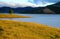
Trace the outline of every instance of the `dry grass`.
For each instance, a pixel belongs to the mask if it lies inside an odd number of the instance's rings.
[[[60,29],[55,28],[46,26],[46,25],[39,24],[30,22],[21,22],[8,20],[0,20],[0,39],[60,39]]]
[[[19,16],[15,14],[0,14],[0,18],[32,18],[29,16]]]

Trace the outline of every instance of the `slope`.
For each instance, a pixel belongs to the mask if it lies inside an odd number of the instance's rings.
[[[18,21],[6,20],[0,20],[0,39],[60,39],[60,29],[55,28],[47,26],[48,25],[39,24],[31,22],[26,22]]]

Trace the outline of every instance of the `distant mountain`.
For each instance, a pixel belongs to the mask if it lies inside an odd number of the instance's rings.
[[[53,4],[56,5],[60,6],[60,2],[55,3],[57,4]]]
[[[46,7],[43,9],[43,13],[46,14],[55,14],[55,12]]]
[[[43,11],[44,7],[33,7],[35,8],[31,7],[20,7],[16,8],[4,7],[0,7],[0,13],[9,13],[9,9],[10,11],[11,9],[15,12],[13,13],[22,13],[33,14],[38,14],[42,13],[42,9]]]
[[[8,13],[8,11],[12,8],[8,7],[0,7],[0,13]]]
[[[15,8],[7,7],[0,7],[0,13],[9,13],[9,9],[10,11],[11,9],[15,12],[13,13],[18,13],[22,14],[20,13],[25,14],[60,14],[60,2],[56,3],[52,5],[49,5],[45,7],[19,7]]]
[[[52,5],[47,6],[47,8],[48,8],[53,11],[57,14],[60,14],[60,2],[57,3]]]

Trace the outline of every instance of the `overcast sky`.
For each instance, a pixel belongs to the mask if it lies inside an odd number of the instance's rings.
[[[29,6],[34,7],[45,6],[53,4],[57,2],[60,2],[60,0],[0,0],[0,7],[4,6],[15,7],[24,7]]]

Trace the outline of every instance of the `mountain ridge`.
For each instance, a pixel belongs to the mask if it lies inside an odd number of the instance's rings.
[[[27,7],[21,7],[13,8],[4,6],[6,7],[0,7],[0,13],[9,13],[10,8],[11,9],[15,12],[13,13],[18,13],[22,14],[20,13],[25,14],[60,14],[60,7],[56,7],[59,6],[60,6],[60,2],[58,2],[52,5],[49,5],[45,7],[29,7],[31,6]]]

